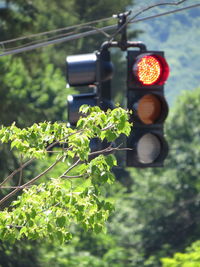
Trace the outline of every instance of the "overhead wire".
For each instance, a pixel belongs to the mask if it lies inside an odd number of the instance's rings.
[[[0,56],[10,55],[32,50],[34,49],[43,47],[54,44],[71,41],[82,38],[92,35],[96,34],[103,31],[108,31],[117,28],[117,25],[111,25],[113,26],[108,26],[101,28],[97,30],[97,29],[81,33],[76,34],[53,40],[31,45],[26,47],[14,49],[12,49],[6,52],[3,52]]]
[[[0,56],[2,56],[16,54],[32,50],[38,48],[44,47],[49,45],[56,44],[64,42],[66,42],[82,38],[87,37],[91,35],[94,35],[100,32],[106,32],[112,30],[118,30],[118,25],[113,25],[107,26],[100,28],[95,28],[94,30],[88,31],[81,33],[75,34],[61,38],[53,40],[43,42],[35,44],[25,47],[14,49],[1,53]],[[137,19],[134,18],[137,14],[129,20],[128,19],[128,24],[136,23],[167,15],[172,14],[200,6],[200,2],[199,4],[196,4],[177,9],[165,12],[150,16]]]
[[[55,32],[72,29],[76,29],[76,31],[77,33],[77,29],[81,29],[86,28],[87,24],[88,26],[89,27],[95,29],[106,36],[107,37],[109,37],[110,36],[106,34],[106,32],[101,29],[90,26],[92,24],[96,23],[110,20],[113,17],[107,17],[109,18],[105,18],[97,20],[92,21],[85,23],[72,26],[61,28],[54,30],[44,32],[36,34],[29,35],[27,36],[21,37],[14,39],[1,42],[0,43],[2,46],[4,52],[9,51],[11,50],[10,48],[6,49],[3,46],[5,44],[6,44],[19,40],[27,39],[28,38],[41,36]],[[188,0],[180,0],[182,1],[174,2],[156,3],[156,4],[148,6],[144,8],[143,8],[130,19],[130,21],[142,13],[148,10],[157,6],[164,5],[178,5]],[[46,41],[54,40],[59,37],[68,36],[74,34],[75,32],[69,32],[71,33],[67,33],[54,36],[55,37],[50,37],[45,40]],[[33,44],[41,43],[41,40],[36,40],[38,41],[33,41],[20,46],[19,46],[12,48],[12,50],[20,48],[26,47]],[[114,35],[116,35],[121,28],[117,30],[117,32],[109,39],[111,40],[112,39]],[[127,21],[127,23],[128,25],[129,21]],[[125,26],[124,24],[123,27]]]
[[[117,30],[111,37],[111,38],[107,41],[111,43],[119,32],[122,30],[131,22],[137,17],[141,14],[144,13],[144,12],[156,7],[160,6],[173,5],[178,5],[183,4],[181,3],[188,1],[186,0],[181,0],[177,2],[161,2],[151,5],[141,8],[139,11],[126,21],[122,26],[117,29]]]
[[[74,31],[69,32],[67,33],[61,34],[47,38],[46,37],[45,41],[49,41],[54,40],[58,38],[72,35],[76,33],[80,30],[87,29],[91,29],[95,30],[103,35],[108,38],[110,37],[110,35],[106,33],[106,32],[99,28],[93,26],[89,26],[89,25],[87,26],[83,26],[79,28],[78,28]],[[12,47],[12,49],[17,49],[22,48],[35,44],[41,43],[41,40],[34,40],[36,41],[32,41],[27,43],[26,44],[15,47]],[[4,52],[12,50],[9,48],[5,48],[5,46],[3,50]],[[1,46],[1,42],[0,44]]]
[[[88,22],[71,26],[65,27],[60,28],[49,31],[47,31],[39,33],[28,35],[20,37],[13,39],[2,41],[0,41],[0,45],[6,44],[27,39],[33,38],[41,36],[46,35],[53,33],[62,31],[66,31],[75,29],[80,28],[101,22],[105,22],[111,19],[112,19],[112,17],[108,17],[106,18],[95,20]]]
[[[61,31],[65,31],[80,28],[80,29],[83,28],[85,26],[89,26],[96,23],[108,21],[114,17],[108,17],[106,18],[95,20],[88,22],[71,26],[65,27],[60,28],[49,31],[41,32],[42,33],[33,34],[17,38],[9,40],[4,41],[0,41],[0,45],[2,45],[10,43],[21,40],[33,38],[40,36],[46,35],[57,32]],[[158,3],[141,9],[135,16],[134,14],[134,18],[141,14],[142,13],[152,8],[162,5],[178,5],[188,0],[181,0],[181,1],[173,3],[173,2]]]
[[[172,14],[183,11],[189,9],[197,7],[200,7],[200,3],[198,4],[196,4],[189,6],[177,9],[165,12],[150,16],[148,16],[148,17],[135,20],[135,19],[130,21],[130,23],[134,23],[142,21],[144,21],[156,18],[163,16]]]
[[[15,47],[9,48],[5,48],[5,45],[3,51],[6,52],[6,51],[10,51],[11,49],[15,49],[27,47],[27,46],[39,43],[41,43],[41,39],[39,40],[37,40],[26,43]],[[75,33],[75,31],[72,31],[64,34],[60,34],[53,37],[50,37],[46,39],[44,40],[47,41],[53,40],[59,37],[62,37],[71,35]],[[1,46],[1,42],[0,44]]]

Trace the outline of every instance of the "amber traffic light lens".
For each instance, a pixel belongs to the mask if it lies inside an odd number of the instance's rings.
[[[139,82],[142,84],[147,86],[159,84],[160,85],[165,84],[163,83],[167,80],[169,73],[169,67],[165,59],[162,57],[158,55],[153,55],[149,54],[147,55],[143,55],[138,57],[135,64],[134,63],[133,70],[134,74]]]
[[[155,95],[148,94],[141,98],[138,104],[137,110],[137,114],[139,118],[143,123],[148,125],[151,124],[155,123],[156,120],[159,119],[161,112],[161,102],[158,97],[154,96]]]

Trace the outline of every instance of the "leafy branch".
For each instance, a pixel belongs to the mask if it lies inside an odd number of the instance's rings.
[[[11,185],[12,191],[4,196],[0,201],[0,206],[17,193],[22,190],[23,192],[11,205],[0,213],[0,239],[14,241],[25,237],[32,239],[47,237],[54,239],[58,239],[62,242],[71,239],[70,227],[74,223],[78,223],[86,230],[91,229],[97,233],[102,231],[104,224],[113,208],[112,204],[104,200],[101,194],[101,188],[106,183],[112,183],[114,179],[111,168],[117,164],[116,160],[112,153],[119,150],[124,150],[120,146],[114,147],[110,144],[114,141],[122,134],[129,135],[131,126],[128,120],[128,112],[121,108],[118,108],[104,112],[98,107],[94,107],[82,106],[80,111],[88,116],[80,119],[77,124],[77,129],[68,128],[64,123],[57,123],[44,122],[39,124],[35,124],[28,128],[20,129],[14,124],[9,127],[2,127],[0,130],[0,139],[2,143],[9,143],[11,148],[16,150],[20,158],[20,167],[14,171],[0,183],[0,188],[6,188],[5,184],[8,184],[17,173],[19,173],[19,180],[16,186]],[[25,179],[23,170],[35,160],[44,161],[48,162],[51,158],[56,158],[47,168],[28,181],[22,183]],[[98,150],[91,151],[90,142],[94,138],[103,143],[106,139],[107,145]],[[50,175],[50,171],[57,166],[63,167],[63,162],[66,169],[63,173],[53,179]],[[46,182],[38,183],[39,179],[45,176]],[[26,159],[26,163],[22,163],[22,158]],[[53,149],[56,145],[56,151]]]

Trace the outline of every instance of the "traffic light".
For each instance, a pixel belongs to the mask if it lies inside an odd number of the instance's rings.
[[[110,60],[110,54],[107,49],[102,50],[91,54],[75,55],[66,57],[67,69],[67,81],[70,86],[77,87],[88,86],[93,88],[93,92],[91,93],[75,95],[68,96],[68,120],[71,125],[75,126],[81,114],[79,114],[79,109],[81,105],[86,104],[92,106],[98,105],[104,110],[106,110],[113,107],[111,100],[111,80],[113,72],[113,66]]]
[[[168,146],[164,136],[163,125],[168,113],[168,106],[164,94],[164,84],[168,77],[169,73],[169,67],[164,57],[164,53],[159,51],[127,51],[127,64],[128,62],[127,71],[127,108],[132,111],[131,120],[133,124],[131,133],[127,140],[127,147],[132,149],[127,151],[127,156],[126,160],[127,166],[134,167],[159,167],[163,166],[164,159],[166,158],[168,151]]]
[[[71,126],[75,126],[81,115],[79,112],[80,107],[85,104],[89,105],[90,106],[96,106],[97,104],[97,95],[94,93],[90,93],[86,94],[74,95],[69,95],[68,98],[68,122],[69,122]]]

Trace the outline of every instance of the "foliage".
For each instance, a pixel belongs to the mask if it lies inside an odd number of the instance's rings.
[[[133,210],[135,210],[135,218],[132,224],[132,230],[129,230],[128,235],[132,243],[131,237],[136,240],[135,246],[138,246],[138,250],[149,260],[141,260],[148,266],[160,266],[159,258],[169,255],[177,251],[181,251],[195,240],[199,233],[199,210],[200,206],[199,201],[199,178],[200,168],[199,170],[200,152],[199,117],[200,111],[199,107],[200,95],[200,90],[199,89],[189,92],[184,92],[174,109],[171,112],[167,125],[166,133],[170,149],[165,169],[133,170],[132,173],[134,178],[134,182],[132,188],[133,192],[128,201],[131,201]]]
[[[24,238],[23,242],[19,241],[18,241],[14,244],[11,245],[9,242],[0,242],[0,256],[1,254],[0,261],[0,266],[2,267],[9,266],[7,267],[13,266],[18,267],[22,267],[31,266],[29,267],[39,266],[38,256],[38,252],[36,248],[37,247],[37,243],[36,241],[32,241],[32,243],[29,239],[27,242]]]
[[[51,261],[58,266],[68,258],[69,260],[66,264],[73,264],[74,258],[80,264],[85,257],[94,261],[94,265],[100,261],[99,266],[146,266],[150,267],[161,266],[161,258],[168,257],[178,251],[182,251],[198,238],[199,234],[199,171],[199,148],[199,119],[200,111],[199,107],[200,95],[200,89],[190,92],[185,92],[179,100],[176,106],[171,112],[166,127],[167,137],[170,149],[165,168],[159,169],[130,169],[132,177],[132,185],[128,184],[128,188],[125,188],[116,183],[112,184],[112,190],[107,190],[106,196],[115,200],[115,210],[110,217],[107,226],[107,233],[95,236],[91,234],[84,234],[80,229],[76,229],[76,240],[67,246],[59,250],[52,248],[51,253],[48,253],[48,248],[43,247],[42,251],[39,257],[40,261],[44,260],[46,265]],[[123,174],[123,179],[126,180],[128,175]],[[56,260],[56,255],[59,255],[59,261]]]
[[[109,145],[101,151],[90,152],[90,140],[98,137],[101,141],[105,140],[112,142],[122,134],[128,135],[130,131],[130,125],[128,122],[128,113],[121,108],[119,108],[105,112],[101,111],[99,107],[92,107],[82,106],[80,110],[83,114],[89,113],[89,116],[81,118],[77,124],[77,129],[67,128],[65,124],[44,122],[27,128],[21,129],[13,125],[9,127],[2,127],[0,131],[0,138],[2,143],[10,143],[11,149],[17,149],[18,153],[28,160],[24,163],[1,183],[1,187],[9,181],[19,170],[21,173],[20,179],[16,188],[3,198],[0,202],[2,204],[13,195],[23,189],[23,194],[6,209],[0,213],[0,239],[13,242],[17,239],[21,239],[25,237],[29,239],[35,239],[47,237],[53,240],[59,239],[61,243],[67,240],[71,239],[70,229],[73,222],[78,223],[86,230],[91,229],[97,233],[102,231],[103,226],[113,208],[111,203],[106,201],[101,198],[101,187],[106,183],[112,183],[115,179],[110,169],[117,164],[113,155],[102,155],[117,150],[119,150]],[[57,154],[56,161],[44,171],[24,184],[21,184],[24,167],[29,164],[35,159],[43,159],[48,161],[48,152]],[[47,182],[31,186],[40,178],[62,161],[66,163],[67,168],[60,176],[53,179],[49,177]],[[52,150],[53,146],[61,144],[61,149]],[[77,178],[82,178],[77,182],[72,180]]]
[[[51,46],[12,56],[5,56],[0,58],[0,71],[1,75],[0,80],[1,84],[0,99],[1,124],[8,126],[14,121],[21,127],[29,126],[36,122],[47,121],[67,121],[67,111],[66,104],[68,95],[76,92],[73,88],[66,88],[65,69],[65,59],[67,55],[87,52],[91,52],[98,49],[101,43],[107,39],[99,34],[96,37],[78,40],[55,46]],[[0,10],[0,37],[1,41],[14,38],[64,27],[82,23],[99,18],[109,17],[114,13],[120,12],[125,8],[124,4],[132,1],[126,1],[118,0],[114,2],[105,3],[104,1],[95,2],[89,1],[84,3],[85,16],[87,12],[87,17],[83,17],[82,11],[78,5],[78,1],[71,0],[63,3],[59,3],[54,0],[50,3],[46,1],[41,2],[40,0],[32,1],[10,0],[8,4],[8,9]],[[7,174],[9,170],[16,168],[18,162],[15,156],[9,151],[7,146],[1,146],[0,151],[1,155],[0,164],[0,172],[1,176]],[[49,38],[56,38],[57,33],[54,32],[44,36],[23,38],[18,41],[14,41],[9,44],[7,43],[1,46],[1,50],[8,49],[12,47],[22,46],[28,43],[45,41]],[[98,27],[113,24],[113,19],[108,21],[92,25]],[[121,75],[116,76],[121,80],[114,85],[115,91],[117,87],[121,91],[122,84]],[[74,34],[89,29],[85,28],[76,28]],[[62,31],[58,34],[72,34],[68,31]]]
[[[174,109],[172,110],[166,126],[166,133],[170,149],[168,157],[164,169],[157,169],[133,170],[132,173],[134,181],[132,187],[133,192],[129,197],[128,202],[131,202],[131,206],[134,211],[134,214],[121,214],[118,220],[127,216],[132,217],[132,229],[128,229],[127,236],[130,240],[128,243],[134,244],[138,252],[138,259],[141,258],[141,264],[147,264],[144,266],[160,266],[159,258],[169,255],[177,251],[181,251],[195,240],[199,233],[199,210],[200,206],[199,201],[199,175],[200,171],[199,167],[200,155],[199,117],[200,111],[199,107],[200,95],[200,89],[190,92],[185,92],[181,97]],[[128,224],[128,221],[123,224]]]
[[[164,258],[162,259],[163,267],[180,267],[178,266],[185,267],[195,267],[200,266],[200,241],[199,241],[192,243],[191,247],[187,248],[185,253],[174,253],[176,254],[172,257],[174,258]]]
[[[21,126],[27,126],[39,121],[48,120],[50,121],[61,120],[66,117],[64,110],[66,105],[65,94],[65,81],[61,74],[62,73],[51,64],[49,64],[44,68],[42,73],[38,73],[32,78],[21,58],[2,57],[0,60],[0,70],[1,74],[0,81],[1,82],[0,99],[1,124],[9,125],[14,121]]]
[[[105,40],[105,36],[99,34],[94,37],[47,47],[9,57],[10,56],[1,57],[0,61],[1,83],[0,97],[1,125],[10,126],[14,120],[19,127],[26,127],[42,121],[66,121],[67,116],[66,101],[68,94],[75,93],[72,88],[65,89],[66,85],[65,76],[65,55],[91,52],[98,49],[100,44]],[[80,8],[78,1],[71,0],[60,3],[53,0],[51,2],[47,1],[10,0],[8,3],[9,9],[0,10],[0,37],[1,41],[55,29],[86,22],[100,18],[110,17],[115,13],[121,12],[125,10],[125,4],[131,4],[130,0],[125,1],[120,0],[108,2],[102,1],[90,1],[84,2],[84,14]],[[17,242],[15,245],[11,246],[4,241],[0,254],[0,264],[5,264],[11,266],[30,266],[31,263],[27,264],[29,257],[34,262],[33,255],[38,255],[40,246],[34,243],[34,249],[30,248],[32,243],[23,246],[21,242]],[[11,152],[8,143],[0,146],[0,176],[2,182],[2,178],[8,176],[11,171],[17,168],[25,158],[21,157],[14,146]],[[25,183],[48,167],[47,165],[51,163],[55,160],[54,153],[49,153],[48,161],[44,159],[35,160],[23,170],[24,176],[22,180]],[[68,31],[49,34],[45,36],[34,37],[23,39],[19,41],[6,44],[0,48],[2,50],[23,45],[26,43],[45,41],[49,38],[55,38],[59,34],[72,34]],[[62,168],[66,168],[66,163],[59,162],[51,171],[51,177],[57,177],[62,174]],[[109,21],[93,24],[93,26],[100,27],[116,23],[116,18]],[[15,179],[11,179],[11,186],[15,186],[20,178],[20,171],[15,175]],[[89,29],[87,28],[78,28],[72,32],[76,33]],[[1,189],[1,197],[8,192],[8,189]],[[42,182],[49,178],[47,174],[40,178]],[[118,83],[114,88],[121,88],[123,84]],[[23,260],[21,255],[28,258]],[[1,207],[8,204],[6,201]],[[30,154],[38,153],[32,151]]]
[[[55,178],[60,176],[73,165],[68,151],[64,162],[60,161],[51,171],[38,178],[40,182],[30,188],[26,186],[20,201],[30,200],[22,211],[20,202],[1,213],[15,216],[13,212],[22,214],[22,218],[17,219],[18,226],[25,227],[20,235],[21,228],[15,228],[9,225],[6,239],[22,238],[23,242],[17,240],[15,245],[9,245],[4,240],[0,250],[0,265],[5,266],[53,266],[136,266],[160,266],[160,259],[181,251],[195,240],[199,233],[199,109],[199,91],[182,96],[167,124],[167,135],[170,146],[170,152],[165,169],[159,170],[130,170],[133,179],[125,188],[115,182],[110,189],[105,181],[99,186],[98,171],[96,170],[95,179],[81,178]],[[65,95],[73,91],[65,91],[65,58],[67,54],[76,54],[94,51],[105,38],[97,36],[30,52],[12,57],[1,57],[1,82],[0,99],[1,123],[8,127],[15,120],[20,127],[29,126],[35,122],[65,120]],[[96,2],[88,1],[70,1],[59,3],[55,1],[28,1],[15,0],[13,9],[2,11],[0,19],[0,35],[2,40],[53,29],[108,16],[123,9],[124,1],[100,1]],[[183,89],[194,88],[198,81],[197,49],[195,45],[198,41],[198,8],[189,11],[149,21],[140,29],[147,31],[147,37],[141,36],[142,41],[145,40],[150,50],[163,48],[172,69],[167,94],[173,100],[175,95]],[[48,152],[44,149],[57,140],[49,138],[55,134],[51,130],[61,125],[46,122],[21,130],[14,125],[5,129],[11,132],[9,144],[1,147],[1,158],[0,163],[1,177],[6,177],[8,172],[22,165],[21,153],[28,153],[29,157],[38,157],[23,172],[23,184],[45,171],[56,161],[57,152],[64,157],[63,149],[57,145]],[[32,244],[27,242],[27,238],[46,235],[48,230],[44,223],[44,215],[39,211],[48,209],[46,194],[55,206],[51,207],[52,212],[46,216],[49,221],[52,214],[57,212],[66,215],[62,205],[56,205],[62,199],[74,192],[76,205],[80,206],[79,201],[84,203],[82,210],[75,211],[69,203],[65,202],[71,213],[71,225],[67,219],[51,220],[50,224],[55,230],[51,237],[64,242],[63,233],[69,233],[67,238],[73,237],[70,243],[60,246],[56,241],[47,243],[35,240]],[[110,216],[107,233],[94,234],[96,225],[101,229],[111,210],[97,209],[95,193],[103,204],[117,202],[115,212]],[[122,98],[117,88],[122,89],[121,63],[116,69],[114,87],[118,102]],[[87,201],[93,201],[95,215],[93,223],[87,221],[92,215],[86,213]],[[35,228],[34,219],[42,219],[41,232],[31,232],[31,228]],[[83,163],[69,172],[66,176],[80,176],[80,168],[85,167]],[[18,186],[21,174],[20,170],[7,186]],[[87,222],[91,230],[85,233],[84,226],[78,220],[77,214],[81,214],[83,221]],[[30,144],[28,134],[30,128],[39,139]],[[128,174],[124,172],[120,179],[125,185],[128,178]],[[107,161],[115,163],[115,160],[107,155],[99,160]],[[46,140],[42,141],[46,134],[41,130],[42,124],[48,127]],[[30,199],[28,190],[33,193],[43,185],[42,189]],[[38,196],[44,199],[44,203],[31,201]],[[116,132],[107,132],[111,140],[116,137]],[[74,152],[81,154],[80,146],[78,142]],[[102,213],[101,223],[97,223],[97,213]],[[13,156],[8,148],[13,141]],[[86,154],[94,153],[85,145]],[[90,187],[86,196],[81,195],[87,187]],[[100,165],[95,159],[93,170]],[[63,229],[61,225],[64,220],[68,228]],[[89,157],[87,164],[88,168],[93,159]],[[64,191],[56,195],[62,185]],[[48,191],[55,184],[55,191]],[[35,216],[31,213],[34,208],[37,212]],[[2,193],[6,194],[8,189],[2,189]],[[21,41],[14,45],[24,45]],[[107,25],[108,22],[94,25]],[[161,8],[157,12],[164,12]],[[86,138],[82,141],[86,145]],[[18,138],[12,139],[11,135]],[[109,175],[111,170],[106,170]],[[85,172],[88,175],[86,167]]]

